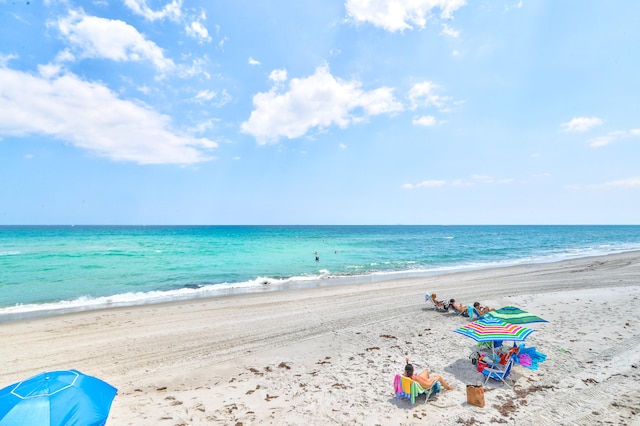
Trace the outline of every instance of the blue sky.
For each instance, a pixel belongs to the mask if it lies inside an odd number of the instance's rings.
[[[252,1],[130,0],[112,1],[0,0],[0,224],[638,224],[640,195],[640,2],[563,1],[367,0]]]

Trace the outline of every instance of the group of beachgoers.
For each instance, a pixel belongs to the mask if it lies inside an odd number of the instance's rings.
[[[455,389],[440,376],[431,376],[428,370],[423,370],[418,374],[414,374],[414,368],[407,358],[404,371],[404,375],[419,383],[423,388],[427,389],[431,387],[435,381],[439,381],[445,389],[450,390]],[[442,312],[447,312],[451,310],[462,315],[468,316],[468,310],[467,305],[457,303],[452,297],[448,302],[443,300],[437,300],[437,294],[433,293],[427,296],[429,297],[437,309]],[[481,305],[479,302],[474,302],[473,306],[481,316],[496,309]]]
[[[467,305],[457,303],[452,297],[448,302],[443,300],[437,300],[437,294],[433,293],[429,296],[436,309],[445,312],[452,310],[463,315],[468,316],[468,310]],[[491,311],[496,310],[490,307],[481,305],[477,300],[473,305],[473,308],[476,309],[480,316],[482,316]]]

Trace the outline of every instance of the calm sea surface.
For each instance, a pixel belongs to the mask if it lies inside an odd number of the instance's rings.
[[[77,310],[214,296],[245,291],[265,291],[296,287],[385,278],[391,276],[415,276],[454,271],[539,262],[547,262],[640,249],[640,226],[74,226],[0,226],[0,321]]]

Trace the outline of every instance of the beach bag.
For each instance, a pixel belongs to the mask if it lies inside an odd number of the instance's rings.
[[[478,363],[479,358],[481,358],[481,356],[479,352],[474,352],[469,356],[469,360],[470,358],[472,364],[475,365]]]
[[[480,407],[484,407],[485,403],[484,394],[484,388],[480,385],[466,385],[467,402],[468,404]]]

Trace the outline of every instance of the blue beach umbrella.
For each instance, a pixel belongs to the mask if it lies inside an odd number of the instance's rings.
[[[100,379],[86,375],[76,370],[61,370],[42,373],[25,380],[6,387],[0,390],[0,426],[82,426],[101,426],[105,424],[117,389]]]

